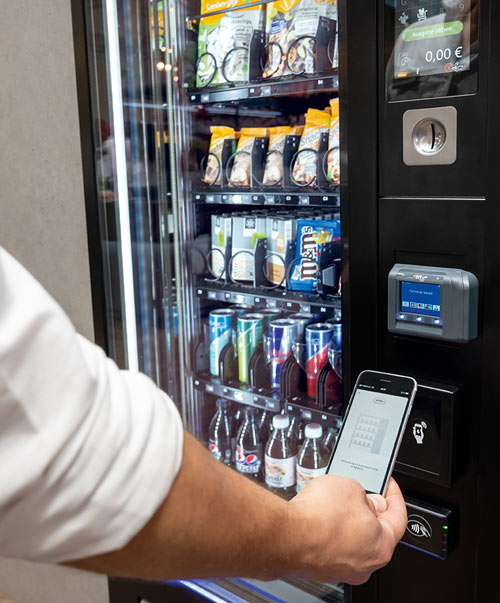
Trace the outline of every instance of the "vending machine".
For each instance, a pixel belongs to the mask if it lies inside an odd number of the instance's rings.
[[[176,402],[187,428],[222,462],[287,499],[324,471],[341,426],[345,402],[361,369],[373,369],[413,376],[419,389],[394,470],[407,504],[408,526],[390,564],[361,587],[290,579],[268,583],[238,577],[153,584],[110,580],[110,600],[123,602],[177,600],[248,601],[321,601],[363,603],[493,601],[493,530],[497,476],[494,426],[496,422],[497,308],[500,297],[495,270],[498,222],[496,165],[500,125],[495,109],[499,81],[492,70],[500,57],[499,41],[489,31],[500,18],[500,7],[490,0],[298,0],[250,2],[245,0],[88,0],[73,7],[89,227],[99,228],[99,244],[93,245],[94,288],[100,291],[108,352],[124,367],[148,373]],[[277,429],[286,434],[287,455],[274,460],[269,443]],[[307,451],[312,445],[320,451],[311,462]]]

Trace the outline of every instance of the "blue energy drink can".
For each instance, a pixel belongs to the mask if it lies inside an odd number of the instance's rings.
[[[214,376],[219,376],[219,360],[222,349],[231,341],[235,312],[230,309],[218,309],[210,312],[209,317],[210,341],[209,345],[210,373]]]
[[[269,353],[271,361],[271,384],[273,389],[280,390],[280,382],[282,365],[292,352],[292,346],[295,340],[297,331],[297,322],[291,319],[273,320],[269,326]]]

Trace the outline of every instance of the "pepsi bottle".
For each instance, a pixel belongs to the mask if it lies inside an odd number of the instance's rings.
[[[237,435],[236,442],[235,462],[237,471],[250,478],[259,481],[263,458],[263,446],[256,420],[256,409],[252,407],[245,407],[244,418]]]
[[[228,465],[231,465],[233,454],[233,444],[232,440],[233,436],[233,424],[232,417],[229,411],[229,403],[226,399],[219,398],[216,402],[217,410],[210,423],[209,430],[209,450],[216,459]]]

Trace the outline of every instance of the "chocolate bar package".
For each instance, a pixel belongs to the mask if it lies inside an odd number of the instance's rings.
[[[290,282],[290,289],[312,292],[317,291],[317,280],[316,276],[318,271],[320,250],[322,245],[340,237],[340,220],[317,220],[303,219],[298,221],[297,228],[296,250],[295,255],[296,260],[291,273]]]

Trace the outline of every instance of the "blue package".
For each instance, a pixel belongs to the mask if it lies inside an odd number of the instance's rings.
[[[295,259],[290,278],[290,289],[311,292],[317,291],[317,281],[316,276],[318,269],[318,263],[320,248],[322,245],[340,237],[340,220],[320,220],[300,219],[297,223],[297,233]]]

